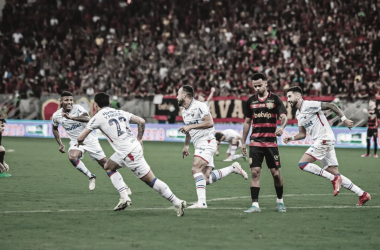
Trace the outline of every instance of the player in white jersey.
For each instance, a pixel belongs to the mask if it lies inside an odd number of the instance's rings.
[[[183,216],[186,205],[186,201],[181,200],[175,196],[166,183],[155,177],[143,155],[142,139],[145,128],[145,120],[128,112],[121,110],[117,110],[109,107],[109,95],[102,93],[97,93],[94,98],[97,114],[92,117],[85,128],[78,137],[78,145],[84,145],[87,137],[95,129],[99,128],[107,138],[115,152],[106,163],[104,167],[113,184],[120,194],[120,201],[114,209],[114,211],[123,210],[132,204],[131,200],[125,191],[119,192],[123,187],[123,179],[117,169],[128,167],[134,173],[136,177],[140,179],[173,204],[178,216]],[[138,125],[138,134],[136,139],[130,128],[130,123],[134,123]]]
[[[178,130],[186,134],[185,144],[182,153],[183,158],[189,155],[189,143],[192,138],[195,150],[192,167],[192,173],[195,180],[198,202],[188,208],[207,208],[206,199],[206,186],[215,182],[225,177],[231,173],[235,173],[241,175],[246,179],[248,178],[247,174],[241,167],[239,163],[235,162],[230,166],[219,170],[213,170],[214,168],[213,156],[217,148],[217,144],[214,134],[214,129],[213,120],[206,104],[193,99],[194,93],[193,87],[186,85],[179,88],[177,99],[180,107],[183,106],[182,115],[185,125]]]
[[[243,141],[242,143],[242,138],[239,133],[232,129],[227,129],[220,132],[215,133],[215,137],[217,141],[218,147],[217,146],[216,156],[220,155],[219,154],[219,146],[222,141],[227,142],[229,143],[229,147],[226,153],[226,159],[222,161],[228,162],[229,161],[233,161],[242,158],[246,161],[246,157],[242,154],[239,154],[235,155],[237,149],[242,147]]]
[[[102,168],[105,164],[107,159],[99,143],[98,138],[95,132],[91,133],[86,139],[85,145],[78,147],[74,146],[77,142],[77,138],[84,128],[86,123],[90,120],[89,114],[82,106],[73,104],[73,98],[72,93],[66,91],[61,94],[61,108],[54,113],[52,117],[53,129],[53,134],[59,145],[59,150],[61,153],[65,153],[65,147],[62,143],[58,129],[59,124],[64,128],[70,139],[70,147],[68,151],[70,162],[81,172],[89,178],[89,189],[92,190],[95,188],[95,182],[96,176],[89,171],[85,165],[80,159],[84,158],[84,153],[87,152],[93,160],[96,160]],[[125,185],[126,192],[131,193],[129,186]]]
[[[338,194],[341,186],[355,193],[360,197],[357,205],[361,206],[371,199],[370,195],[351,182],[348,178],[340,174],[338,168],[338,161],[334,150],[335,136],[322,110],[326,110],[329,109],[335,112],[350,129],[353,125],[353,121],[347,119],[342,111],[334,104],[323,102],[303,100],[301,87],[296,86],[288,89],[287,92],[288,103],[293,107],[297,107],[297,113],[296,113],[299,129],[299,133],[294,136],[284,138],[284,143],[288,143],[291,141],[300,140],[305,138],[307,132],[312,138],[314,143],[305,153],[300,160],[298,165],[302,170],[327,178],[332,182],[334,189],[334,197]],[[321,161],[322,169],[314,163],[317,160]]]

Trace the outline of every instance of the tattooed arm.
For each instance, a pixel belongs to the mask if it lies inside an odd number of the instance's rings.
[[[132,116],[130,119],[130,123],[137,124],[138,126],[138,133],[137,138],[142,144],[142,140],[145,130],[145,120],[139,116],[133,115]]]
[[[321,110],[325,110],[329,109],[335,112],[341,119],[344,124],[351,129],[353,125],[353,121],[346,118],[343,112],[339,107],[334,104],[325,102],[322,102]]]
[[[185,143],[182,153],[183,159],[184,157],[189,155],[189,146],[191,138],[190,134],[188,133],[186,133]]]

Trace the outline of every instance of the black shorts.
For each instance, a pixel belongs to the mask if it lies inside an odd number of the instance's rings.
[[[372,136],[376,138],[377,136],[377,134],[378,130],[376,129],[368,129],[367,132],[367,139],[370,139]]]
[[[268,168],[279,168],[281,167],[280,158],[279,152],[277,147],[263,147],[249,146],[250,150],[249,154],[250,158],[249,160],[251,169],[253,167],[262,167],[263,160],[265,156],[265,158]]]

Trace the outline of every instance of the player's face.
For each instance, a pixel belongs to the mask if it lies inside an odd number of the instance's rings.
[[[61,98],[61,104],[64,111],[70,111],[72,109],[73,105],[73,97],[71,96],[65,96]]]
[[[255,90],[259,95],[264,94],[264,93],[266,90],[267,86],[267,82],[260,79],[256,81],[252,81],[253,87]]]
[[[179,107],[180,106],[182,106],[184,102],[186,95],[182,88],[180,88],[178,92],[177,99]]]
[[[292,108],[296,106],[298,102],[298,95],[294,93],[291,91],[290,90],[287,94],[287,100],[290,105]]]

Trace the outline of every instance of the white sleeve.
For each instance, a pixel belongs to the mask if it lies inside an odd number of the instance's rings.
[[[210,115],[210,112],[206,104],[204,103],[200,103],[199,107],[198,107],[200,114],[201,118],[205,117],[206,116]]]
[[[133,115],[134,114],[124,111],[123,110],[123,115],[124,115],[128,122],[128,124],[130,120]]]
[[[80,105],[77,105],[79,115],[82,115],[83,113],[87,113],[88,115],[88,111]]]
[[[322,102],[318,101],[306,101],[305,104],[304,112],[309,113],[316,113],[321,110]]]
[[[86,126],[87,129],[92,130],[99,128],[100,128],[101,123],[100,119],[101,120],[99,116],[96,115],[92,117],[89,121]]]
[[[54,116],[53,114],[52,119],[53,126],[58,127],[59,123],[57,122],[55,114]]]

